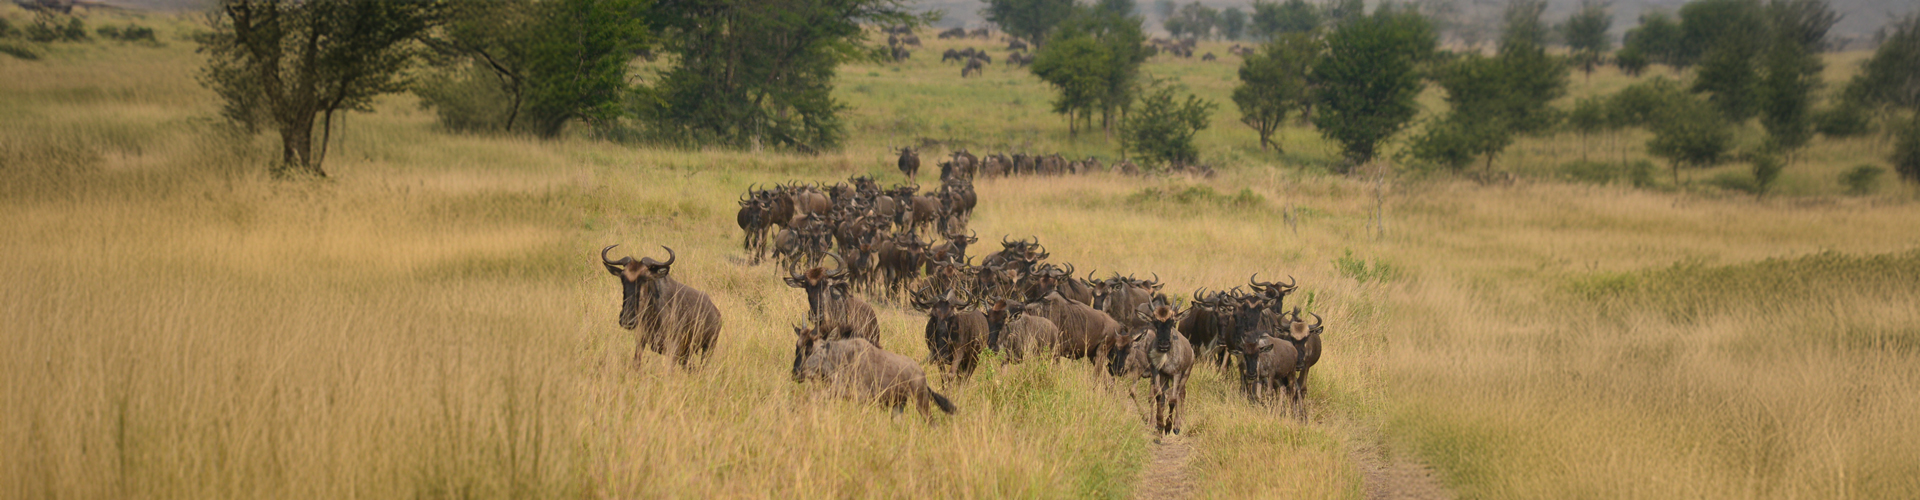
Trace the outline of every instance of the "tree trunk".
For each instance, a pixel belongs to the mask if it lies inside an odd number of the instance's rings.
[[[309,174],[319,177],[326,177],[325,173],[319,166],[312,163],[312,129],[314,125],[314,118],[309,114],[282,122],[279,133],[282,139],[283,153],[282,163],[280,170],[284,173],[293,172]]]

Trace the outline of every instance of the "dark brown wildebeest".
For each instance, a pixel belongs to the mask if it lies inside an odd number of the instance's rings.
[[[1105,360],[1112,346],[1110,340],[1122,332],[1122,325],[1105,314],[1086,305],[1066,298],[1055,291],[1037,301],[1025,305],[1026,313],[1046,318],[1062,331],[1056,352],[1059,356],[1071,359],[1087,359],[1096,365]]]
[[[923,289],[915,294],[912,304],[929,315],[925,330],[925,337],[931,361],[941,367],[945,379],[968,378],[976,367],[979,355],[987,346],[988,325],[985,315],[978,310],[964,309],[970,304],[957,298],[955,291],[950,289],[942,296],[935,296]]]
[[[912,180],[917,176],[917,171],[920,166],[920,159],[916,151],[910,147],[900,148],[900,153],[897,162],[897,167],[907,179]]]
[[[1018,39],[1010,40],[1007,50],[1012,51],[1017,51],[1028,50],[1029,46],[1023,41]]]
[[[1288,325],[1289,329],[1285,339],[1294,344],[1300,356],[1294,381],[1296,400],[1305,399],[1307,392],[1308,371],[1319,361],[1322,351],[1321,338],[1324,331],[1323,320],[1316,313],[1308,313],[1315,318],[1315,323],[1309,326],[1299,317],[1299,308],[1291,312],[1292,320]]]
[[[1258,273],[1250,277],[1249,284],[1254,291],[1266,297],[1269,301],[1266,305],[1270,311],[1276,314],[1284,313],[1284,297],[1296,291],[1298,282],[1289,274],[1289,282],[1284,284],[1263,282],[1257,281]]]
[[[830,331],[839,332],[843,331],[868,340],[877,346],[881,345],[879,328],[876,315],[871,307],[859,299],[847,293],[844,287],[836,287],[848,278],[844,260],[837,254],[827,253],[836,263],[835,269],[829,270],[822,267],[814,267],[802,272],[789,267],[788,276],[783,279],[788,286],[801,289],[805,292],[809,307],[808,319],[815,324],[830,328]]]
[[[977,58],[973,58],[968,60],[963,68],[961,75],[962,78],[980,74],[984,71],[985,65]]]
[[[1034,175],[1036,172],[1036,158],[1032,156],[1021,153],[1016,153],[1013,158],[1014,162],[1014,167],[1012,170],[1012,175]]]
[[[918,364],[904,356],[886,351],[862,338],[830,339],[831,333],[795,326],[796,342],[793,375],[794,381],[819,380],[826,381],[830,391],[841,397],[862,400],[894,408],[897,413],[903,410],[910,399],[924,416],[932,417],[929,402],[948,414],[955,414],[956,408],[947,398],[935,392],[926,384],[924,373]]]
[[[1025,314],[1025,303],[999,298],[991,308],[985,311],[989,329],[987,344],[988,349],[1003,353],[1005,362],[1018,363],[1029,357],[1051,357],[1056,353],[1061,333],[1058,327],[1044,317]]]
[[[1192,344],[1198,355],[1213,362],[1216,367],[1224,367],[1227,351],[1226,342],[1231,342],[1219,333],[1225,329],[1227,323],[1222,313],[1226,310],[1222,305],[1219,293],[1209,295],[1202,290],[1194,290],[1192,297],[1192,302],[1187,314],[1178,326],[1179,330],[1185,335]]]
[[[939,199],[932,196],[916,194],[909,201],[908,205],[910,209],[907,220],[906,229],[908,233],[918,233],[923,229],[933,227],[928,224],[937,222],[942,215],[942,207]]]
[[[606,270],[621,280],[623,297],[619,321],[620,327],[636,331],[636,346],[633,361],[637,366],[643,350],[649,349],[672,358],[683,367],[689,366],[690,357],[697,354],[704,360],[708,356],[722,326],[721,316],[706,294],[693,288],[679,283],[671,277],[671,267],[677,258],[671,249],[663,246],[670,256],[665,263],[646,257],[636,262],[630,255],[617,261],[608,259],[607,253],[618,244],[604,247],[600,255]]]
[[[988,28],[982,27],[971,31],[970,36],[974,38],[981,38],[983,39],[991,37],[991,33]]]
[[[1004,154],[993,154],[982,159],[982,163],[980,169],[980,175],[984,177],[1006,176],[1011,165],[1011,161]]]
[[[910,232],[894,233],[893,238],[876,241],[874,245],[878,268],[889,295],[898,297],[908,284],[917,278],[922,259],[926,251],[926,245]]]
[[[750,190],[748,194],[741,197],[739,201],[740,209],[737,215],[737,223],[744,233],[743,244],[743,249],[753,254],[751,258],[751,263],[758,263],[766,244],[766,236],[771,225],[767,218],[771,204],[767,197],[758,196]]]
[[[1212,52],[1207,52],[1202,56],[1201,60],[1210,62],[1215,60],[1216,62],[1217,58]]]
[[[948,241],[931,248],[927,272],[932,275],[932,267],[935,263],[943,261],[954,262],[963,262],[967,260],[966,252],[967,246],[978,241],[977,233],[966,234],[966,233],[951,232],[946,235]]]
[[[1145,326],[1134,313],[1137,308],[1150,302],[1157,289],[1158,277],[1151,281],[1133,280],[1121,277],[1116,272],[1113,277],[1092,286],[1090,305],[1104,312],[1117,321],[1122,323],[1130,331]]]
[[[1241,354],[1242,377],[1250,400],[1256,403],[1263,403],[1271,396],[1285,396],[1293,406],[1298,407],[1298,395],[1293,383],[1296,367],[1299,359],[1297,350],[1292,343],[1280,338],[1261,337],[1256,339],[1246,339],[1240,348]]]
[[[1153,421],[1157,432],[1179,434],[1183,426],[1185,387],[1195,356],[1190,344],[1174,327],[1180,315],[1164,304],[1158,304],[1151,314],[1143,310],[1136,313],[1150,326],[1136,331],[1131,338],[1116,335],[1109,367],[1110,374],[1122,377],[1132,373],[1144,372],[1153,378],[1153,395],[1155,406]]]

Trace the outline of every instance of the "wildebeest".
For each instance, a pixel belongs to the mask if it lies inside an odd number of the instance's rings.
[[[1007,50],[1011,51],[1026,50],[1030,47],[1023,41],[1018,39],[1010,40]]]
[[[1159,286],[1157,273],[1152,281],[1135,280],[1121,277],[1116,273],[1113,277],[1101,282],[1088,283],[1092,288],[1090,305],[1104,312],[1114,319],[1124,324],[1128,330],[1139,328],[1144,325],[1134,313],[1138,307],[1150,302]]]
[[[968,60],[963,68],[961,75],[962,78],[980,74],[984,71],[985,65],[979,58],[973,58]]]
[[[902,147],[900,151],[899,157],[897,161],[897,167],[907,179],[912,180],[917,176],[917,171],[920,166],[920,160],[916,150],[910,147]]]
[[[1056,291],[1026,305],[1027,314],[1036,314],[1047,319],[1061,330],[1061,338],[1056,352],[1062,357],[1073,359],[1087,359],[1096,365],[1105,359],[1112,346],[1110,340],[1122,331],[1122,325],[1105,314],[1086,305],[1066,298]]]
[[[794,381],[825,380],[831,391],[840,396],[868,401],[902,411],[910,399],[922,414],[931,417],[930,403],[948,414],[956,413],[953,403],[927,386],[922,368],[910,358],[884,350],[862,338],[828,339],[829,335],[818,332],[816,328],[795,327],[796,341],[793,375]]]
[[[1322,335],[1324,331],[1323,319],[1314,313],[1308,313],[1315,318],[1315,323],[1309,326],[1299,317],[1299,309],[1291,311],[1292,321],[1288,324],[1289,330],[1288,340],[1293,343],[1300,356],[1298,363],[1297,373],[1294,377],[1296,399],[1305,399],[1307,391],[1306,385],[1309,371],[1320,358],[1322,350]]]
[[[1213,53],[1207,52],[1202,56],[1201,61],[1214,61],[1218,59]]]
[[[928,321],[925,328],[925,337],[932,362],[940,366],[946,378],[969,377],[976,367],[979,354],[987,347],[988,325],[985,315],[979,311],[964,308],[970,304],[958,298],[954,290],[949,289],[943,296],[934,296],[926,290],[914,293],[913,305],[928,314]]]
[[[881,345],[879,328],[876,315],[870,306],[835,285],[842,283],[847,278],[844,260],[837,254],[826,254],[836,262],[836,269],[828,270],[822,267],[813,267],[802,272],[789,267],[788,276],[783,279],[788,286],[804,290],[809,306],[808,319],[816,324],[831,328],[833,332],[845,331],[860,338],[865,338],[877,346]]]
[[[1268,337],[1245,340],[1240,348],[1242,375],[1249,399],[1257,403],[1266,401],[1272,391],[1281,391],[1278,395],[1286,396],[1296,407],[1298,403],[1297,392],[1292,385],[1299,356],[1293,344],[1283,339]]]
[[[987,344],[988,349],[1001,353],[1007,362],[1016,363],[1033,356],[1050,357],[1055,354],[1061,333],[1058,327],[1044,317],[1025,314],[1025,304],[1007,299],[999,299],[985,312],[989,329]]]
[[[1174,326],[1180,319],[1178,314],[1165,304],[1160,304],[1150,313],[1143,311],[1136,312],[1150,326],[1136,331],[1131,340],[1120,336],[1109,364],[1110,373],[1120,376],[1143,371],[1153,378],[1153,396],[1155,403],[1153,422],[1158,432],[1179,434],[1183,425],[1183,406],[1186,382],[1194,360],[1194,352],[1187,340],[1175,330]]]
[[[710,352],[722,325],[722,319],[717,309],[705,293],[677,282],[671,275],[671,267],[677,258],[672,249],[662,246],[669,254],[668,260],[662,263],[647,256],[636,262],[630,255],[617,261],[607,259],[607,253],[618,244],[605,247],[600,254],[606,270],[620,279],[623,293],[622,307],[619,317],[619,326],[636,332],[636,347],[633,361],[637,366],[643,349],[649,349],[672,358],[682,366],[689,366],[690,357],[697,354],[704,360]]]
[[[964,38],[966,35],[966,30],[960,27],[957,27],[942,31],[936,36],[940,39],[959,38]]]

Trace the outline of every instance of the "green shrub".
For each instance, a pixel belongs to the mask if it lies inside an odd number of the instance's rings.
[[[1872,120],[1866,106],[1850,101],[1843,101],[1835,106],[1815,113],[1813,118],[1815,131],[1825,136],[1835,138],[1866,135],[1872,131]]]
[[[1904,179],[1911,182],[1920,182],[1920,117],[1916,117],[1913,121],[1901,129],[1896,140],[1893,153],[1890,157],[1895,171]]]
[[[1647,187],[1653,185],[1653,177],[1657,167],[1650,161],[1642,159],[1620,163],[1578,160],[1564,163],[1558,166],[1555,171],[1556,177],[1567,181],[1594,184],[1609,184],[1622,181],[1635,187]]]
[[[1203,185],[1170,185],[1165,187],[1147,187],[1127,196],[1126,203],[1138,206],[1163,205],[1178,205],[1183,207],[1202,206],[1210,206],[1233,209],[1239,209],[1259,207],[1265,202],[1264,198],[1248,189],[1244,188],[1230,195],[1221,193],[1211,187]]]
[[[1361,283],[1365,283],[1370,281],[1383,282],[1395,280],[1401,276],[1400,270],[1395,266],[1377,259],[1370,264],[1365,259],[1354,256],[1352,249],[1345,249],[1343,255],[1333,260],[1334,266],[1341,275],[1355,280]]]
[[[513,100],[499,83],[483,70],[470,66],[462,66],[427,77],[413,92],[420,97],[420,107],[433,111],[441,125],[454,132],[491,132],[505,129],[511,110],[508,105]]]
[[[1218,106],[1214,103],[1197,97],[1187,92],[1183,101],[1177,95],[1186,91],[1184,87],[1156,81],[1141,93],[1133,108],[1122,121],[1121,132],[1127,150],[1131,151],[1144,165],[1156,167],[1169,165],[1179,166],[1192,164],[1198,160],[1198,150],[1194,143],[1194,135],[1208,126],[1211,114]]]
[[[24,60],[36,60],[39,58],[38,54],[27,47],[10,41],[0,40],[0,53],[4,53],[16,58]]]
[[[1854,195],[1863,195],[1872,193],[1877,187],[1880,176],[1884,174],[1885,169],[1871,164],[1861,164],[1849,170],[1841,175],[1841,182],[1848,187],[1848,193]]]

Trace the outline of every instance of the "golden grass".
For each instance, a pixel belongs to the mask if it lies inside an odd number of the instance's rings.
[[[1119,385],[1075,362],[985,369],[969,383],[943,389],[962,409],[930,426],[917,416],[821,398],[789,380],[790,330],[805,304],[765,266],[744,266],[730,202],[748,183],[872,174],[892,182],[886,147],[920,136],[974,140],[975,149],[1109,155],[1112,146],[1092,135],[1069,142],[1038,81],[1002,67],[961,83],[930,47],[902,68],[853,66],[842,72],[852,145],[821,157],[636,148],[576,139],[553,141],[444,135],[405,96],[387,99],[376,114],[350,114],[336,137],[328,181],[275,182],[260,174],[274,145],[222,131],[212,96],[194,84],[191,45],[64,47],[37,62],[0,62],[0,242],[0,318],[0,380],[0,492],[9,497],[465,497],[480,496],[753,497],[1122,497],[1129,491],[1151,438]],[[1852,199],[1815,184],[1880,148],[1871,140],[1814,143],[1802,190],[1771,198],[1536,182],[1494,188],[1442,178],[1373,182],[1290,167],[1331,157],[1312,130],[1288,129],[1289,167],[1275,166],[1226,108],[1200,140],[1224,164],[1217,180],[1107,177],[983,180],[975,225],[984,240],[1037,234],[1060,260],[1087,272],[1159,273],[1173,295],[1242,284],[1250,272],[1298,277],[1302,302],[1328,319],[1328,355],[1316,371],[1308,424],[1248,405],[1211,368],[1197,368],[1188,417],[1199,494],[1214,497],[1358,497],[1361,479],[1348,450],[1376,433],[1433,463],[1449,485],[1468,497],[1911,497],[1920,491],[1920,381],[1913,189],[1903,186]],[[648,255],[665,243],[681,253],[675,276],[712,294],[727,323],[708,366],[685,373],[649,354],[639,370],[626,367],[633,340],[615,325],[617,288],[592,259],[605,243]],[[1234,57],[1222,63],[1155,60],[1149,70],[1181,78],[1224,104]],[[1521,144],[1497,168],[1547,170],[1580,150],[1570,138]],[[879,305],[887,348],[922,359],[921,315]],[[1595,74],[1593,87],[1618,86],[1617,76]]]

